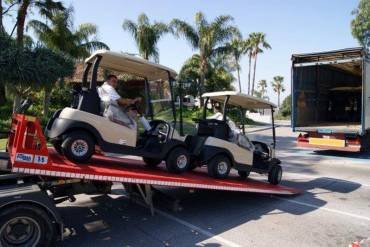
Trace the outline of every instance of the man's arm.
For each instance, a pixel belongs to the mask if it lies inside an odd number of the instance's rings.
[[[125,106],[129,105],[137,103],[135,102],[140,102],[141,100],[141,98],[139,97],[134,99],[125,98],[121,98],[117,99],[117,103],[122,106]]]

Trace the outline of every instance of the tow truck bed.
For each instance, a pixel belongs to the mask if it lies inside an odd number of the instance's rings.
[[[141,160],[117,158],[95,155],[90,163],[84,164],[76,164],[69,161],[59,154],[53,149],[49,147],[49,157],[51,160],[50,165],[43,165],[32,163],[13,164],[11,168],[12,172],[66,178],[71,178],[114,182],[138,184],[144,184],[165,186],[220,190],[237,191],[260,193],[293,195],[300,192],[299,190],[282,186],[277,186],[249,179],[243,182],[238,176],[232,176],[228,179],[216,179],[209,177],[207,173],[202,169],[179,175],[166,172],[162,166],[155,168],[148,168]]]

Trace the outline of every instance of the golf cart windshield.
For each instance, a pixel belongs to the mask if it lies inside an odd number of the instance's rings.
[[[154,119],[158,119],[166,121],[173,121],[172,102],[171,89],[169,80],[158,80],[156,81],[149,81],[150,100],[152,108],[153,114]]]

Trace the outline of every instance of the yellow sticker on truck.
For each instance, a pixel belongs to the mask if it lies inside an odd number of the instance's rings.
[[[345,147],[345,140],[337,139],[319,138],[309,138],[309,144],[314,145],[319,145],[335,147]]]

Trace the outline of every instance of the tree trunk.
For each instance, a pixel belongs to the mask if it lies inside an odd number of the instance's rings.
[[[200,70],[199,87],[200,105],[202,108],[204,104],[201,98],[201,97],[204,91],[204,87],[205,79],[207,71],[207,63],[206,59],[204,59],[203,55],[200,55],[201,59],[200,63]]]
[[[255,94],[254,93],[255,79],[256,68],[257,60],[257,53],[254,60],[254,69],[253,73],[252,88],[251,95]]]
[[[43,107],[43,112],[42,112],[44,116],[47,116],[49,112],[50,96],[50,92],[51,90],[47,88],[44,89]]]
[[[15,95],[13,103],[13,113],[17,112],[16,111],[19,107],[21,103],[21,96],[19,92],[16,92]]]
[[[278,107],[280,110],[280,91],[277,92],[278,96]]]
[[[23,45],[24,30],[25,22],[27,14],[27,11],[30,4],[30,0],[23,0],[23,1],[18,10],[17,17],[17,36],[16,40],[18,45]]]
[[[0,32],[3,32],[4,31],[3,26],[3,11],[2,0],[0,0]]]
[[[246,93],[250,94],[250,81],[251,77],[250,79],[251,71],[251,65],[252,59],[252,55],[250,52],[249,57],[249,65],[248,80],[248,92]]]
[[[237,72],[239,87],[239,91],[241,94],[242,91],[240,77],[240,71],[239,64],[237,64]]]

